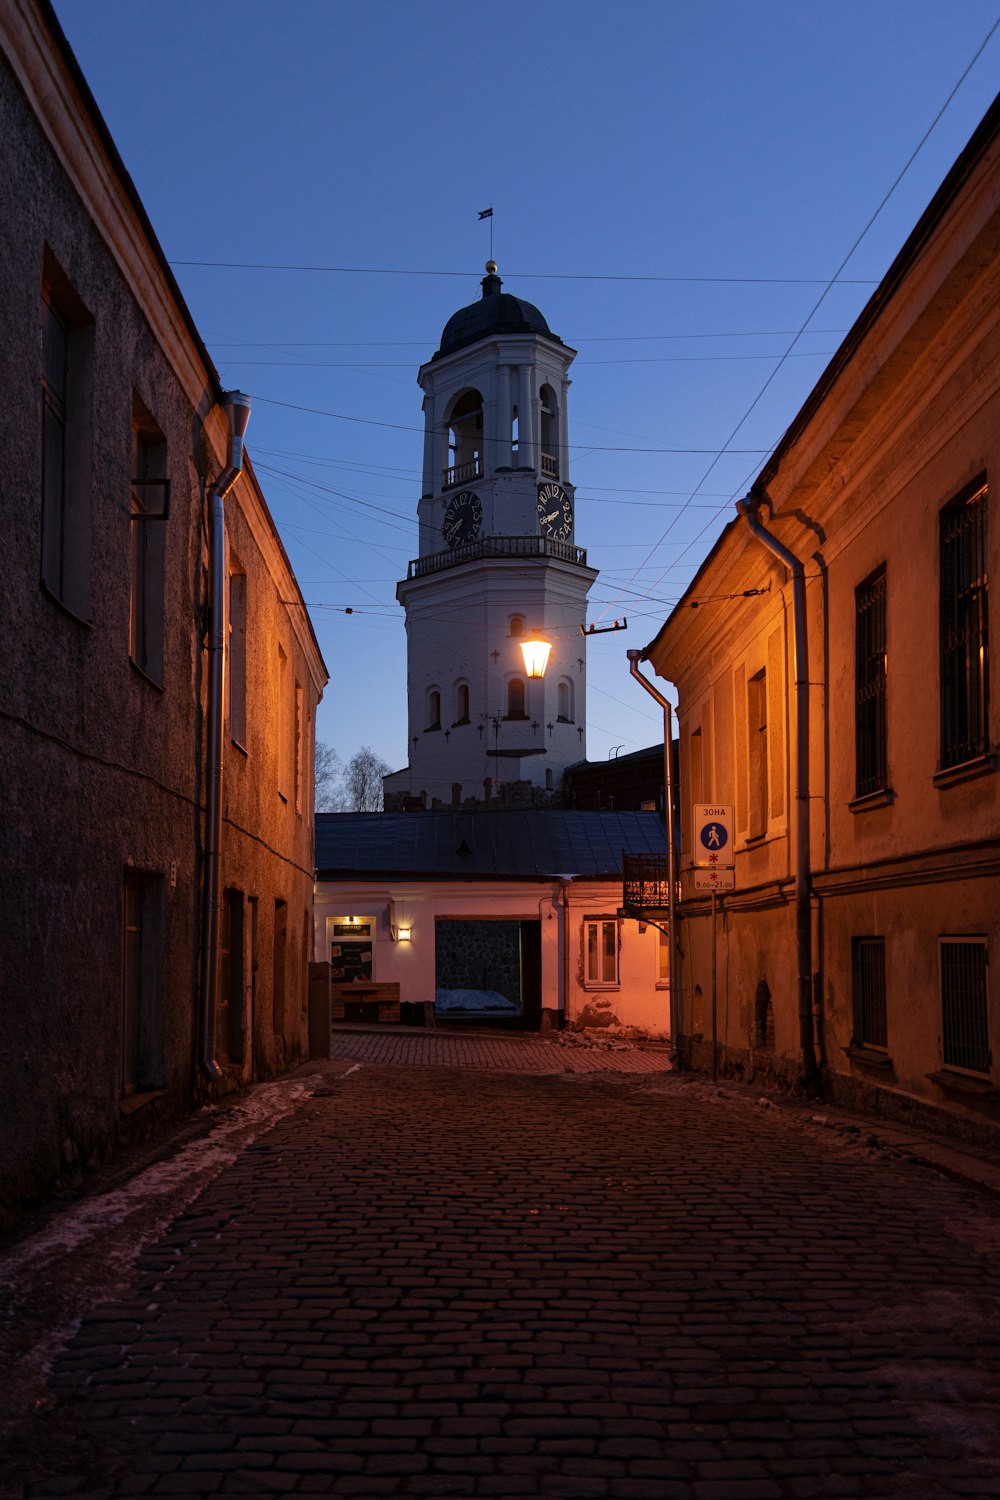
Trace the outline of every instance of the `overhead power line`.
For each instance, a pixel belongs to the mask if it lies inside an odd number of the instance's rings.
[[[509,270],[506,274],[512,279],[588,281],[637,283],[767,285],[828,285],[827,277],[704,276],[619,273],[518,272]],[[186,259],[170,259],[171,267],[189,267],[219,269],[239,269],[293,273],[419,277],[444,277],[480,280],[480,273],[467,271],[287,263],[231,262]],[[865,286],[878,284],[871,278],[844,279],[842,284]]]

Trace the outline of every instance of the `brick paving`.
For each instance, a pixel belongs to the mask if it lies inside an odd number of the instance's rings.
[[[505,1049],[554,1045],[497,1041],[496,1061],[458,1066],[467,1038],[447,1037],[451,1067],[371,1060],[391,1038],[337,1037],[335,1062],[316,1069],[314,1093],[221,1172],[209,1189],[139,1258],[130,1294],[88,1316],[53,1370],[48,1406],[22,1432],[1,1493],[34,1496],[490,1496],[682,1500],[779,1500],[806,1497],[997,1495],[1000,1483],[1000,1204],[991,1196],[729,1092],[657,1069],[646,1073],[509,1066]]]

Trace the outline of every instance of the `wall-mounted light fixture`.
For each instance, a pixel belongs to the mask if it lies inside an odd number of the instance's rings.
[[[397,930],[397,940],[401,942],[409,942],[411,939],[411,929],[409,925],[401,925]]]
[[[526,675],[530,678],[543,678],[546,670],[551,649],[551,643],[543,639],[536,632],[529,638],[520,642],[520,647],[524,660]]]

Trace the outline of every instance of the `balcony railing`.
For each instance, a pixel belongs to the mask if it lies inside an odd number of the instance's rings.
[[[667,855],[630,854],[623,851],[623,908],[628,909],[667,912],[669,905],[669,860]]]
[[[559,468],[557,459],[553,456],[543,453],[541,455],[541,471],[543,476],[554,479],[559,479]]]
[[[471,461],[446,468],[443,474],[443,488],[448,489],[460,484],[465,484],[475,481],[483,476],[483,469],[482,460],[477,457]]]
[[[585,549],[566,543],[538,536],[515,536],[511,537],[491,537],[412,560],[408,568],[408,579],[418,578],[459,565],[493,557],[546,557],[587,567],[587,554]]]

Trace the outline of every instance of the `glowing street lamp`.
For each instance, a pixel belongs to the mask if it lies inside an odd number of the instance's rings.
[[[526,674],[528,678],[543,678],[546,670],[552,644],[536,635],[531,638],[521,641],[520,646],[524,660]]]

